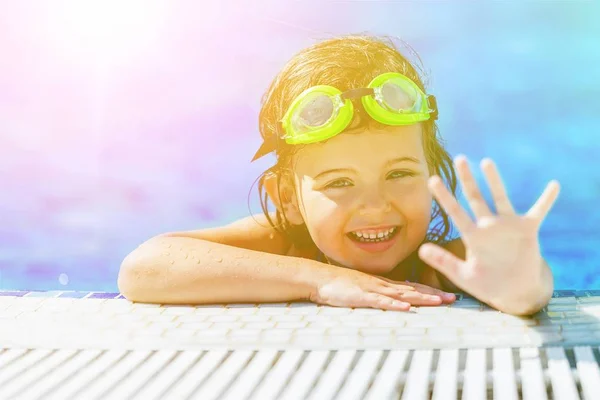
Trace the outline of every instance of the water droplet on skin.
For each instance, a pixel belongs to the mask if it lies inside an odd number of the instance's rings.
[[[171,260],[170,263],[172,266],[174,264],[174,260]]]
[[[161,254],[164,256],[168,256],[171,254],[169,252],[165,252]]]

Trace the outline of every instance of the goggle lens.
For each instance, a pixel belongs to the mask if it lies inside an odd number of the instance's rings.
[[[293,117],[292,122],[293,127],[296,132],[301,133],[309,131],[322,126],[331,121],[336,116],[336,106],[333,98],[325,94],[319,93],[315,93],[310,95],[299,105],[297,114]]]
[[[388,82],[381,86],[378,101],[383,107],[395,112],[412,112],[420,109],[422,97],[412,86],[407,85],[403,85],[399,82],[395,82]]]
[[[300,122],[309,127],[318,127],[323,125],[329,121],[333,114],[334,107],[331,97],[324,95],[318,95],[309,99],[302,107],[299,116]]]

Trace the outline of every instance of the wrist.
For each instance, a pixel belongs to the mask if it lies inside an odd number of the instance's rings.
[[[335,271],[338,267],[323,263],[313,260],[300,258],[301,262],[294,276],[294,281],[301,288],[302,294],[302,300],[310,301],[314,301],[318,293],[319,288],[325,283],[330,281],[335,274]]]
[[[522,294],[508,293],[506,298],[498,302],[498,305],[493,305],[494,307],[503,312],[515,315],[526,316],[534,314],[543,309],[549,302],[553,294],[554,288],[554,283],[551,270],[545,261],[542,259],[542,266],[540,272],[539,278],[531,283]]]

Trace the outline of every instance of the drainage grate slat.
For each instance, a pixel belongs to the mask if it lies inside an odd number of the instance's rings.
[[[434,383],[433,400],[455,400],[457,397],[457,393],[459,369],[459,349],[445,349],[440,351],[436,375]]]
[[[210,400],[218,399],[225,390],[226,388],[246,365],[254,353],[250,350],[241,350],[233,353],[226,360],[214,373],[206,383],[202,386],[198,392],[193,394],[193,399]]]
[[[586,400],[592,400],[597,397],[600,392],[600,370],[594,356],[592,348],[588,347],[576,347],[574,350],[577,368],[584,398]]]
[[[128,377],[132,373],[151,355],[152,351],[144,350],[129,351],[125,357],[121,359],[109,369],[104,371],[98,378],[91,381],[89,386],[85,387],[82,392],[77,394],[77,398],[94,399],[106,398],[108,394],[116,389],[120,383]]]
[[[227,392],[223,400],[238,400],[248,398],[252,392],[257,386],[261,380],[271,367],[273,362],[277,356],[277,350],[260,350],[255,356],[245,370],[230,389]]]
[[[477,400],[486,398],[487,375],[486,372],[486,349],[471,349],[467,350],[465,371],[464,372],[462,398],[464,400]]]
[[[370,400],[428,398],[436,400],[451,399],[528,399],[545,399],[552,398],[593,400],[600,392],[600,371],[596,347],[581,346],[577,347],[465,349],[423,350],[359,350],[355,349],[306,351],[291,349],[183,351],[177,350],[88,350],[64,349],[0,350],[0,398],[51,399],[160,399],[164,398],[245,400],[250,399],[366,399]]]
[[[304,351],[298,350],[283,351],[283,353],[274,367],[266,377],[252,397],[252,399],[259,400],[266,400],[275,399],[291,377],[294,371],[304,354]]]
[[[121,359],[126,356],[128,352],[124,350],[111,350],[104,352],[97,358],[77,371],[66,383],[63,383],[53,391],[51,391],[49,396],[43,396],[45,398],[60,400],[71,398],[101,376]]]
[[[338,397],[340,399],[348,400],[355,399],[362,399],[368,387],[372,377],[374,376],[380,360],[384,353],[384,350],[375,350],[362,352],[359,360],[355,367],[350,373],[346,380],[344,385]]]
[[[75,355],[76,351],[74,350],[64,350],[62,351],[56,351],[32,365],[25,370],[19,371],[19,374],[12,379],[1,386],[0,387],[0,398],[14,398],[18,395],[23,395],[46,375],[48,374],[48,371],[54,371],[64,363],[68,363],[68,359]]]
[[[79,352],[67,362],[63,364],[48,374],[35,385],[26,393],[28,398],[35,399],[43,399],[47,394],[52,392],[57,387],[70,378],[80,370],[90,363],[101,354],[101,350],[85,350]]]
[[[207,378],[228,355],[228,351],[224,350],[219,350],[217,351],[205,352],[202,358],[187,371],[183,378],[179,380],[173,388],[166,393],[165,398],[187,398],[191,396],[196,389]]]
[[[44,359],[52,354],[53,350],[41,349],[43,350],[30,351],[17,358],[11,363],[6,365],[0,372],[0,388],[4,387],[13,380]]]
[[[5,365],[10,365],[16,359],[23,355],[28,351],[25,349],[4,349],[0,354],[0,376]],[[1,382],[1,377],[0,380]]]
[[[156,400],[164,398],[164,393],[181,379],[185,373],[191,369],[192,365],[194,365],[201,356],[203,352],[201,351],[186,351],[184,352],[180,352],[173,361],[166,366],[164,368],[157,376],[148,383],[135,395],[134,399],[141,399],[145,400],[156,399]]]
[[[367,400],[375,400],[392,398],[397,388],[397,383],[400,379],[409,356],[409,350],[392,350],[389,353],[384,363],[376,377],[367,396]]]
[[[524,400],[547,400],[547,393],[542,364],[538,348],[531,347],[533,348],[521,348],[520,351],[521,376],[522,394]]]
[[[339,350],[334,356],[331,362],[319,380],[317,385],[311,394],[310,399],[313,400],[332,399],[340,388],[351,366],[353,360],[356,354],[356,350]]]
[[[518,391],[515,372],[513,354],[512,349],[508,348],[495,348],[493,351],[493,392],[494,400],[518,400]]]
[[[169,350],[161,350],[163,351],[154,352],[149,359],[145,360],[141,366],[133,371],[125,381],[121,382],[123,389],[119,391],[119,396],[123,398],[130,399],[139,391],[163,368],[175,357],[177,351]]]
[[[330,351],[319,350],[310,352],[284,392],[281,398],[283,400],[297,400],[306,398],[307,395],[313,386],[327,359],[330,354]]]
[[[410,368],[406,380],[406,384],[402,396],[402,400],[415,399],[425,399],[429,397],[429,384],[430,374],[433,358],[433,350],[416,350],[414,353]]]
[[[571,372],[570,364],[563,348],[559,347],[551,347],[546,350],[548,361],[548,374],[550,377],[554,398],[561,399],[579,399],[577,388]]]

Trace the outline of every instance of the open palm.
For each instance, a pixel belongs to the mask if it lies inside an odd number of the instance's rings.
[[[430,178],[429,185],[431,192],[453,221],[459,231],[466,250],[466,259],[462,260],[441,247],[432,243],[424,244],[419,250],[419,255],[427,263],[441,272],[457,286],[481,300],[493,305],[497,304],[509,294],[519,298],[532,290],[540,282],[545,264],[541,254],[539,243],[539,228],[557,198],[560,188],[558,182],[551,181],[533,206],[524,215],[517,215],[508,197],[502,180],[494,163],[489,158],[482,161],[481,166],[490,189],[497,213],[492,212],[485,201],[469,168],[467,160],[463,155],[455,159],[456,170],[467,201],[474,215],[474,221],[449,191],[438,176]]]

